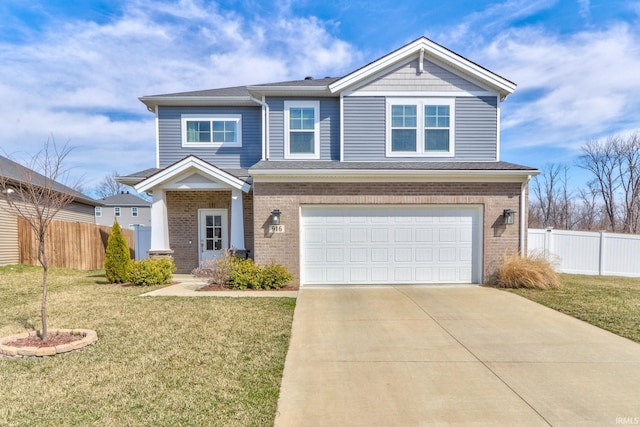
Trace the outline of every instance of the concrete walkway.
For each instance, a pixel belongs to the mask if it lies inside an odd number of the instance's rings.
[[[640,423],[640,345],[507,292],[475,286],[447,287],[303,288],[299,293],[275,422],[276,426],[408,426],[449,425],[516,425],[520,426],[627,425]]]
[[[198,289],[206,285],[206,281],[188,274],[174,274],[173,279],[176,284],[159,289],[140,295],[141,296],[172,296],[195,297],[293,297],[297,297],[298,291],[256,291],[252,290],[240,291],[198,291]]]

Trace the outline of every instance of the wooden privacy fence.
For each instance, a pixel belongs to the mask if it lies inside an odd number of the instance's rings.
[[[111,226],[101,226],[89,223],[58,221],[52,221],[46,236],[46,250],[49,262],[49,266],[71,268],[85,270],[103,269],[108,236],[111,232]],[[34,232],[25,219],[18,217],[18,235],[20,254],[20,263],[38,265],[38,242]],[[129,247],[132,259],[134,258],[134,231],[122,228],[122,233]]]

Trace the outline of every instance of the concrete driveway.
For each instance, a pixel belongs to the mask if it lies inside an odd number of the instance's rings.
[[[355,426],[502,425],[640,425],[640,345],[507,292],[476,286],[442,287],[397,287],[304,288],[299,292],[276,418],[275,426]]]

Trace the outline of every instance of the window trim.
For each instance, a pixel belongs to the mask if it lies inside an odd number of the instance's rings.
[[[94,210],[95,217],[102,217],[102,207],[98,206],[96,206],[95,205]]]
[[[138,217],[138,207],[131,207],[131,216],[134,217]]]
[[[119,207],[114,207],[114,217],[121,217],[121,208]]]
[[[284,101],[284,159],[320,159],[320,101],[307,101],[299,100],[297,101]],[[290,153],[290,108],[314,108],[314,153]]]
[[[453,157],[455,154],[455,98],[386,98],[386,157]],[[398,151],[392,151],[392,105],[415,105],[417,110],[416,137],[416,152]],[[449,106],[449,151],[427,151],[425,148],[425,138],[424,134],[427,129],[425,125],[425,106]]]
[[[199,147],[203,148],[218,147],[242,147],[242,114],[181,114],[181,129],[182,147]],[[210,121],[211,139],[213,136],[213,122],[225,121],[236,122],[236,142],[187,142],[187,121]]]

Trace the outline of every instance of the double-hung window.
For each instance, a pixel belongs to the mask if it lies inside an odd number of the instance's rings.
[[[423,99],[387,99],[387,146],[386,153],[388,157],[449,157],[454,155],[455,140],[454,135],[455,103],[454,99],[427,98]]]
[[[320,159],[319,122],[319,117],[320,105],[319,101],[284,101],[284,115],[285,133],[284,137],[285,151],[285,158],[293,159],[297,158],[304,159]]]
[[[95,216],[97,217],[101,217],[102,215],[102,207],[97,207],[99,206],[95,207]]]
[[[131,209],[131,213],[132,217],[137,217],[138,215],[138,208],[136,207],[132,207]]]
[[[114,207],[114,213],[115,217],[120,217],[121,215],[121,208],[119,207]]]
[[[187,115],[182,115],[182,145],[196,147],[209,147],[213,146],[218,147],[242,147],[242,127],[240,114]]]

